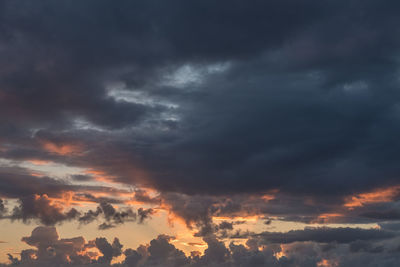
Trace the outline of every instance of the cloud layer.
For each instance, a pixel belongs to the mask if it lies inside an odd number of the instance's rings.
[[[98,238],[88,242],[82,237],[67,239],[60,239],[55,227],[37,227],[32,232],[31,236],[23,237],[22,241],[35,248],[22,251],[20,259],[9,255],[11,264],[6,266],[116,266],[122,267],[143,266],[250,266],[395,266],[399,259],[398,234],[387,232],[383,230],[365,230],[348,228],[336,229],[323,228],[309,229],[286,234],[282,233],[278,238],[266,234],[253,238],[248,239],[246,245],[237,245],[232,242],[227,246],[213,235],[205,237],[204,241],[208,246],[203,255],[194,250],[189,257],[172,244],[173,237],[161,235],[154,239],[148,244],[139,246],[136,250],[130,248],[124,249],[117,238],[111,243],[104,238]],[[111,264],[112,259],[123,254],[125,256],[121,263]],[[263,242],[268,239],[268,246]],[[284,245],[279,244],[284,240]]]
[[[59,239],[54,228],[48,228],[54,235],[49,244],[33,240],[43,234],[39,230],[23,241],[35,248],[10,261],[27,265],[29,261],[71,261],[75,264],[109,265],[113,258],[126,255],[125,265],[132,266],[296,266],[335,266],[333,259],[342,259],[339,266],[396,266],[398,249],[379,242],[398,238],[395,232],[400,220],[399,143],[400,125],[399,57],[400,51],[398,1],[391,0],[380,3],[368,0],[330,1],[273,1],[208,0],[193,2],[177,0],[120,1],[22,1],[0,1],[0,219],[26,222],[34,221],[46,226],[60,225],[68,220],[84,224],[98,222],[97,229],[108,230],[129,221],[144,222],[159,211],[166,212],[171,220],[180,220],[209,246],[204,255],[185,255],[173,245],[173,238],[161,235],[140,249],[122,250],[118,239],[112,243],[101,238],[92,242]],[[323,228],[275,233],[239,229],[250,216],[265,221],[265,227],[275,221],[325,225],[329,223],[344,224],[338,229]],[[251,242],[261,242],[261,246],[224,244],[221,239],[247,238]],[[359,230],[358,224],[379,225],[383,230]],[[103,255],[93,260],[89,253],[86,249],[96,249]],[[335,243],[335,248],[327,250],[321,243]],[[283,244],[281,250],[270,248],[271,243]]]

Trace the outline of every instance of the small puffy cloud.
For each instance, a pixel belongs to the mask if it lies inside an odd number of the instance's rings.
[[[62,205],[55,203],[46,195],[31,195],[19,199],[19,206],[15,207],[12,212],[11,217],[12,220],[16,220],[20,219],[25,222],[29,222],[29,220],[36,219],[42,223],[46,225],[53,225],[67,220],[71,220],[76,218],[79,216],[79,212],[73,208],[68,211],[64,211],[64,207]]]
[[[118,210],[113,207],[110,203],[105,202],[101,202],[98,207],[94,210],[90,210],[86,211],[83,215],[78,218],[78,221],[83,224],[87,224],[92,222],[100,218],[101,218],[105,221],[99,225],[99,230],[103,230],[111,228],[129,221],[136,221],[138,214],[134,212],[131,208],[127,207],[128,208],[122,208]]]
[[[0,219],[4,213],[6,213],[7,210],[5,206],[5,201],[2,199],[0,199]]]

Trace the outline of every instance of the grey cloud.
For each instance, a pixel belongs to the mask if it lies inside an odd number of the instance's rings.
[[[10,217],[13,220],[17,220],[21,219],[25,222],[28,222],[33,219],[37,219],[38,220],[45,225],[53,225],[67,220],[71,220],[76,218],[79,216],[79,212],[73,208],[68,211],[64,211],[62,206],[52,203],[46,195],[38,196],[40,195],[31,195],[19,199],[20,205],[14,208]]]
[[[43,176],[39,178],[31,175],[29,169],[17,167],[2,167],[0,169],[0,195],[9,198],[18,198],[36,194],[40,195],[45,194],[51,197],[61,196],[63,192],[74,191],[78,193],[81,191],[87,191],[117,193],[121,191],[111,187],[98,186],[82,185],[71,184],[64,180],[51,178],[52,177]]]
[[[105,129],[99,135],[113,148],[115,153],[103,154],[114,159],[111,167],[100,155],[102,141],[96,142],[92,150],[80,158],[52,156],[60,161],[100,166],[118,177],[120,181],[150,185],[164,191],[219,194],[244,191],[253,192],[276,188],[299,193],[340,195],[352,191],[355,185],[358,192],[375,186],[384,178],[384,185],[394,184],[397,171],[395,140],[399,129],[395,126],[398,98],[395,74],[398,35],[387,29],[396,29],[397,16],[388,8],[369,1],[352,1],[348,3],[284,2],[231,3],[206,1],[200,4],[177,2],[167,5],[156,1],[147,3],[125,3],[117,6],[103,1],[93,6],[87,3],[71,4],[56,4],[46,1],[33,5],[25,1],[18,3],[5,3],[1,18],[3,23],[2,34],[8,65],[3,71],[2,87],[7,88],[3,94],[2,121],[24,137],[32,128],[39,129],[38,138],[46,135],[61,136],[65,133],[87,142],[83,136],[98,130],[76,130],[73,125],[80,118]],[[221,62],[230,64],[230,68],[217,75],[202,76],[200,85],[189,85],[183,90],[161,83],[164,76],[183,66],[195,66],[192,74],[196,77],[196,66],[212,66]],[[107,85],[119,82],[125,84],[127,91],[147,94],[151,98],[176,103],[179,119],[172,128],[165,127],[171,120],[163,117],[169,109],[162,105],[115,100],[107,94]],[[21,147],[22,141],[5,130],[4,140]],[[143,181],[131,173],[135,169],[145,170],[150,180]],[[114,133],[117,128],[127,131],[121,135]],[[124,157],[129,158],[124,163],[115,161]],[[52,14],[43,15],[49,8]],[[83,9],[88,16],[80,16]],[[393,0],[389,6],[398,6]]]
[[[3,199],[0,199],[0,216],[1,218],[3,214],[6,213],[7,209],[6,210],[5,204]]]
[[[139,208],[136,213],[131,207],[124,207],[117,209],[111,204],[106,202],[101,202],[95,210],[89,210],[83,213],[74,208],[67,210],[65,210],[62,204],[56,203],[50,199],[47,195],[29,195],[18,200],[20,204],[13,208],[11,213],[7,213],[7,209],[5,207],[1,219],[21,220],[25,223],[29,223],[34,220],[48,226],[58,224],[60,224],[65,221],[75,220],[82,224],[88,224],[97,221],[101,221],[101,224],[97,227],[101,230],[104,230],[118,226],[127,222],[137,222],[142,224],[145,220],[150,218],[155,212],[152,208],[147,209]]]
[[[110,203],[105,202],[101,202],[96,210],[89,210],[77,219],[80,223],[87,224],[92,222],[102,216],[105,221],[99,225],[99,230],[103,230],[115,227],[126,222],[132,221],[136,221],[137,215],[131,208],[122,208],[118,210],[113,207]]]
[[[100,251],[103,255],[97,260],[100,263],[105,263],[110,264],[111,261],[113,257],[117,257],[121,255],[122,253],[122,247],[123,247],[120,243],[118,238],[115,238],[112,244],[111,244],[104,238],[96,238],[95,242],[96,246]]]
[[[93,177],[88,175],[73,175],[71,176],[73,180],[78,181],[89,181],[93,180]]]
[[[156,212],[152,209],[151,208],[147,209],[139,208],[137,212],[137,213],[139,217],[139,223],[143,223],[146,219],[150,218],[151,215],[155,213]]]
[[[60,239],[55,227],[37,227],[32,232],[31,236],[22,238],[22,241],[36,248],[36,250],[29,249],[21,252],[21,258],[20,262],[22,265],[27,264],[27,265],[31,264],[34,266],[37,264],[41,264],[44,266],[51,266],[51,264],[58,264],[57,265],[66,263],[70,261],[75,264],[82,264],[90,262],[90,258],[82,252],[84,252],[86,247],[90,246],[83,237],[79,237],[68,239]]]
[[[400,231],[400,222],[396,221],[398,222],[383,222],[379,223],[379,225],[382,229],[396,231]]]
[[[179,266],[183,266],[188,263],[188,261],[185,255],[182,251],[177,249],[169,242],[172,237],[161,235],[154,239],[150,242],[150,246],[148,248],[149,256],[146,264],[151,265]]]
[[[69,266],[136,267],[175,266],[196,267],[205,266],[209,267],[222,266],[230,267],[249,266],[304,267],[331,264],[341,266],[365,266],[372,267],[377,265],[388,267],[397,266],[400,254],[392,249],[397,244],[398,239],[390,241],[380,240],[355,240],[349,244],[337,243],[327,249],[325,245],[307,241],[288,244],[272,244],[261,246],[257,242],[253,244],[254,239],[248,239],[246,245],[238,245],[231,242],[228,247],[214,236],[210,236],[204,239],[208,246],[203,255],[194,252],[187,256],[173,245],[169,236],[161,235],[151,241],[146,245],[140,245],[136,250],[129,248],[123,251],[123,247],[117,238],[111,244],[104,238],[100,238],[87,242],[81,237],[66,239],[60,239],[55,227],[38,227],[33,230],[32,235],[21,240],[36,248],[21,251],[21,259],[10,257],[11,265],[2,265],[7,266],[17,265],[22,266],[52,266],[66,264],[66,260],[70,259]],[[97,248],[100,253],[97,260],[91,258],[85,248]],[[111,264],[111,260],[123,253],[125,258],[121,263]],[[277,253],[281,253],[282,257],[276,258]]]
[[[343,199],[351,195],[398,184],[399,162],[399,42],[398,1],[388,1],[383,4],[373,1],[255,1],[251,3],[240,1],[202,1],[198,3],[178,0],[112,3],[105,1],[70,3],[43,0],[39,2],[23,1],[0,2],[0,42],[3,56],[0,60],[0,157],[18,161],[32,159],[50,160],[70,166],[101,170],[117,181],[136,187],[150,187],[159,191],[161,196],[151,197],[140,191],[135,191],[134,200],[154,205],[165,204],[190,227],[199,227],[199,236],[209,237],[217,231],[211,218],[218,215],[259,214],[278,217],[283,220],[312,223],[322,214],[338,210],[344,214],[341,222],[380,222],[399,219],[398,207],[394,205],[369,205],[349,211],[343,208]],[[59,196],[66,191],[79,191],[79,195],[100,203],[112,203],[111,199],[96,198],[84,191],[112,192],[112,188],[73,185],[48,177],[38,179],[25,170],[2,167],[0,171],[0,198],[21,198],[21,205],[14,210],[13,217],[25,220],[38,217],[44,224],[53,224],[78,216],[74,210],[69,213],[49,204],[42,195]],[[232,246],[226,256],[221,242],[213,240],[215,247],[224,257],[209,256],[210,260],[245,265],[315,266],[321,259],[318,244],[292,246],[310,257],[305,259],[293,252],[292,258],[273,259],[270,251],[246,251],[247,247]],[[286,233],[263,233],[271,240],[338,242],[340,250],[355,238],[364,241],[392,237],[393,233],[385,230],[318,229]],[[369,252],[380,246],[353,243],[353,252],[341,266],[394,266],[399,257],[385,250],[373,259]],[[81,222],[89,222],[102,215],[101,229],[106,229],[133,218],[135,213],[117,211],[109,204],[100,204],[100,208],[82,215]],[[84,149],[80,153],[61,154],[46,150],[43,146],[47,141],[59,147],[68,144],[78,145]],[[174,264],[183,258],[162,239],[156,241],[169,251],[160,263],[154,259],[154,264]],[[150,257],[130,251],[131,265],[144,264]],[[253,200],[272,189],[279,193],[269,202]],[[140,221],[152,212],[140,210]],[[40,196],[39,201],[26,201],[36,194]],[[245,260],[239,264],[233,250]],[[33,251],[25,251],[24,258],[29,259]],[[80,175],[75,182],[89,179]]]
[[[126,222],[132,222],[136,221],[141,224],[147,219],[151,218],[151,216],[156,212],[151,208],[146,209],[142,208],[137,209],[137,212],[134,212],[130,207],[117,209],[113,207],[110,203],[105,202],[101,202],[98,207],[94,210],[90,210],[86,211],[83,215],[78,218],[78,221],[83,224],[87,224],[92,222],[96,220],[101,217],[106,221],[99,225],[99,230],[104,230],[116,227],[118,225],[122,224]]]
[[[266,232],[255,235],[261,238],[261,242],[285,244],[289,243],[311,241],[321,243],[329,243],[333,242],[342,243],[348,243],[353,241],[362,240],[375,240],[388,239],[396,237],[398,235],[394,232],[389,231],[374,229],[348,228],[333,228],[325,227],[313,228],[309,227],[302,230],[292,230],[288,232],[284,233],[278,232]]]
[[[147,192],[144,190],[137,189],[135,191],[133,199],[137,201],[149,204],[160,204],[161,200],[159,196],[153,197],[149,196]]]

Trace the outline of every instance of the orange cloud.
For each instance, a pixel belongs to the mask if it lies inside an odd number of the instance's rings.
[[[364,193],[359,194],[355,196],[348,197],[344,205],[346,207],[349,209],[354,209],[354,208],[363,206],[368,204],[384,202],[390,202],[394,200],[400,193],[400,185],[396,186],[377,189],[370,192]]]
[[[61,196],[57,197],[47,197],[51,202],[63,207],[76,206],[82,206],[94,204],[98,203],[92,199],[88,198],[87,197],[78,195],[74,192],[70,191],[66,191],[61,194]]]
[[[115,178],[111,175],[110,175],[103,171],[94,169],[95,168],[91,168],[89,169],[84,171],[85,173],[90,175],[94,177],[95,179],[95,180],[108,183],[113,183],[113,178]]]
[[[338,266],[338,263],[337,262],[332,260],[322,259],[321,261],[317,263],[317,267],[334,267]]]
[[[261,199],[265,200],[267,202],[271,200],[274,200],[275,199],[275,195],[271,194],[263,194],[265,195],[261,196]]]
[[[274,257],[278,260],[283,257],[288,255],[285,253],[285,249],[284,245],[280,245],[280,251],[278,251],[274,253]]]
[[[182,245],[192,247],[202,248],[206,248],[207,246],[207,244],[206,243],[194,242],[181,242]],[[179,241],[178,239],[177,241]]]
[[[98,203],[95,199],[87,197],[86,195],[81,195],[71,191],[65,191],[67,192],[63,192],[61,196],[57,197],[47,197],[53,202],[63,206],[82,206],[96,204]],[[105,197],[104,198],[110,197],[114,198],[117,196],[124,196],[125,194],[121,192],[122,193],[118,192],[114,193],[115,192],[109,193],[105,192],[105,193],[100,192],[96,192],[88,190],[89,191],[85,191],[89,193],[94,197],[97,198]],[[123,201],[123,199],[120,200]]]
[[[214,215],[213,220],[220,221],[227,221],[231,220],[238,221],[252,222],[256,222],[261,216],[255,215],[251,216],[234,216],[230,217],[220,216],[215,216]]]
[[[321,214],[317,217],[320,219],[329,219],[337,217],[342,217],[343,215],[339,213],[324,213],[322,214]]]
[[[38,178],[43,177],[43,174],[38,172],[37,172],[31,172],[30,175],[36,177],[40,177]]]
[[[168,223],[170,227],[174,227],[175,222],[176,223],[179,224],[183,226],[187,226],[190,227],[186,221],[181,217],[172,212],[170,208],[169,208],[164,205],[160,208],[168,211],[168,218],[167,216]]]
[[[47,165],[51,163],[51,161],[41,160],[36,159],[32,159],[30,160],[26,160],[30,163],[36,165]]]
[[[76,144],[56,144],[52,142],[46,141],[44,142],[43,143],[43,147],[46,151],[60,155],[65,155],[78,154],[82,152],[83,150],[84,149],[80,146]]]

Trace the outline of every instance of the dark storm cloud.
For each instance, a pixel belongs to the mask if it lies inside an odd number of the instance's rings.
[[[332,212],[343,204],[343,197],[398,183],[400,96],[398,89],[399,23],[396,0],[383,3],[372,1],[251,1],[205,1],[197,2],[152,0],[114,3],[104,1],[72,3],[68,1],[55,2],[3,1],[0,15],[0,44],[2,55],[0,59],[0,157],[14,160],[49,160],[67,165],[102,171],[117,181],[137,186],[151,187],[161,191],[160,197],[152,197],[139,190],[135,192],[134,200],[157,205],[162,202],[170,207],[171,212],[185,219],[188,226],[197,225],[205,236],[213,232],[212,216],[244,213],[275,215],[287,220],[314,222],[319,214]],[[48,177],[36,178],[24,172],[2,171],[0,175],[0,195],[4,197],[21,198],[36,194],[59,195],[65,191],[104,190],[108,189],[72,185]],[[374,210],[365,208],[357,213],[346,211],[346,215],[374,220],[398,219],[397,209]],[[276,188],[280,193],[272,201],[252,201],[251,195],[259,195]],[[89,194],[83,197],[100,203],[111,200],[95,198]],[[87,181],[90,177],[74,176],[75,182]],[[101,228],[111,228],[114,223],[105,221]],[[109,214],[106,206],[101,215]],[[97,210],[87,215],[96,217]]]
[[[177,1],[168,4],[156,1],[111,4],[107,2],[77,3],[43,1],[34,4],[23,2],[5,2],[1,16],[2,26],[1,34],[4,53],[2,76],[2,121],[18,131],[68,129],[79,118],[108,129],[162,122],[161,114],[169,109],[160,104],[151,105],[117,100],[107,95],[106,85],[121,81],[135,92],[146,92],[155,99],[176,102],[181,118],[172,132],[161,134],[140,150],[134,141],[137,133],[128,134],[124,139],[112,135],[104,137],[142,168],[150,171],[150,183],[161,190],[190,192],[255,191],[272,188],[320,193],[348,192],[363,181],[361,189],[376,186],[378,177],[384,177],[385,184],[392,184],[397,172],[396,139],[399,129],[393,121],[397,120],[396,61],[398,39],[396,29],[397,16],[392,10],[397,4],[380,5],[372,1],[328,2],[303,1],[299,4],[288,1],[259,1],[249,4],[241,1],[189,3]],[[164,73],[170,73],[182,66],[206,67],[219,62],[230,62],[231,67],[219,77],[201,77],[202,85],[186,85],[196,90],[177,90],[173,85],[161,86]],[[140,182],[139,178],[133,178],[116,165],[108,168],[126,182]],[[100,164],[101,158],[91,158],[89,152],[88,163]]]
[[[105,2],[71,4],[66,2],[55,4],[49,1],[33,4],[28,2],[14,3],[5,3],[1,16],[2,26],[2,40],[6,48],[4,62],[14,62],[2,71],[4,78],[1,83],[4,90],[2,95],[3,105],[2,111],[15,119],[33,124],[46,125],[46,121],[59,120],[53,127],[67,122],[71,116],[83,117],[104,127],[121,127],[137,123],[142,117],[159,109],[136,103],[117,102],[105,95],[104,82],[120,77],[125,78],[131,85],[141,85],[151,79],[154,71],[168,64],[176,64],[192,59],[200,61],[209,60],[227,59],[231,57],[251,55],[273,45],[279,44],[285,37],[282,30],[291,32],[302,24],[321,15],[317,8],[308,3],[294,5],[296,12],[279,2],[267,3],[259,2],[247,8],[248,14],[242,12],[245,6],[241,3],[231,4],[208,2],[194,5],[179,1],[167,4],[160,1],[154,1],[143,3],[125,2],[118,5],[111,5]],[[244,41],[251,45],[242,47],[237,45],[228,50],[226,45]],[[226,29],[226,23],[243,33],[230,32],[221,36]],[[286,20],[283,16],[274,16],[276,8],[287,16],[291,16],[293,20]],[[200,9],[206,12],[210,20],[206,21],[197,15]],[[192,17],[191,25],[186,25],[181,22]],[[219,11],[226,13],[226,17],[219,15]],[[214,45],[210,46],[208,40],[214,40]],[[271,25],[281,24],[282,29]],[[221,27],[209,27],[215,23]],[[254,30],[248,31],[248,26]],[[258,20],[265,17],[270,19]],[[298,13],[299,9],[305,13]],[[262,34],[267,30],[269,34]]]

